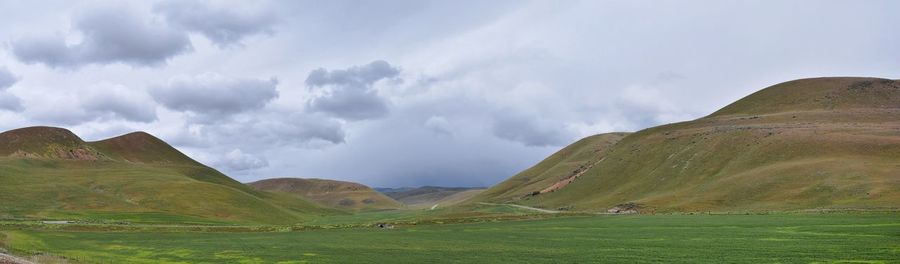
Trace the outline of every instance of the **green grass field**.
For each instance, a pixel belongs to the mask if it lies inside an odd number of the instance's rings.
[[[19,251],[39,251],[100,263],[435,263],[594,263],[598,262],[631,263],[887,263],[900,263],[900,213],[847,213],[811,214],[736,215],[658,215],[563,217],[535,220],[458,224],[403,226],[390,230],[367,228],[328,229],[287,232],[234,232],[222,233],[188,232],[66,232],[47,230],[7,230],[2,233],[7,245]]]

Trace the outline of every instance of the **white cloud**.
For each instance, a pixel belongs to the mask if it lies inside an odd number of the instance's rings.
[[[225,154],[223,158],[219,163],[221,165],[225,167],[230,170],[237,171],[243,171],[257,169],[265,167],[269,165],[265,159],[251,155],[243,153],[240,149],[235,149]]]
[[[104,84],[99,84],[90,92],[81,96],[81,109],[84,109],[89,116],[102,119],[107,118],[113,119],[118,118],[136,122],[150,123],[157,120],[156,110],[156,106],[148,95],[141,90],[133,89],[120,85]]]
[[[101,83],[88,86],[85,90],[77,92],[70,92],[53,95],[49,95],[39,98],[32,98],[31,103],[36,106],[26,110],[26,115],[38,121],[64,125],[75,125],[95,121],[117,121],[121,120],[134,122],[149,123],[157,120],[156,105],[143,90],[126,87],[122,85],[107,83]]]

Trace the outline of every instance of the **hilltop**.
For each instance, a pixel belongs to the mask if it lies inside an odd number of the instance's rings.
[[[627,135],[612,136],[608,134],[589,137],[567,147],[533,167],[518,174],[478,195],[472,202],[491,202],[514,203],[547,208],[586,211],[628,210],[649,211],[703,211],[897,208],[900,202],[900,81],[874,78],[841,77],[804,79],[777,84],[750,95],[700,119],[650,128]],[[591,144],[605,137],[605,144]]]
[[[105,160],[110,159],[101,153],[87,144],[80,138],[70,131],[62,128],[46,127],[28,127],[7,131],[0,134],[0,156],[59,159],[80,160]]]
[[[244,222],[263,223],[293,223],[311,215],[333,213],[330,209],[324,208],[308,201],[287,195],[259,191],[249,188],[225,175],[190,158],[163,141],[147,133],[138,132],[95,142],[85,142],[69,130],[51,127],[28,127],[0,133],[0,196],[0,217],[16,217],[119,220]]]
[[[248,183],[247,185],[259,190],[293,194],[316,202],[322,205],[338,209],[355,211],[364,210],[400,209],[402,204],[378,192],[367,186],[358,183],[342,181],[319,179],[281,178],[275,179],[269,179]]]

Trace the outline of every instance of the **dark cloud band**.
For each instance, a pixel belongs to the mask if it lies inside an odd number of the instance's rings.
[[[241,12],[244,10],[236,10],[214,6],[201,1],[166,1],[156,4],[153,10],[165,17],[170,24],[176,25],[188,31],[195,32],[201,34],[220,47],[225,47],[238,44],[246,37],[261,34],[271,34],[275,31],[272,28],[276,20],[275,14],[263,10],[252,12]]]
[[[76,68],[90,64],[100,64],[121,63],[142,66],[154,66],[163,64],[169,59],[177,55],[192,51],[192,45],[186,33],[170,28],[165,24],[142,19],[141,14],[122,8],[103,8],[88,11],[73,22],[73,30],[81,33],[82,39],[80,43],[69,45],[61,35],[24,38],[11,43],[13,53],[20,61],[31,64],[38,63],[57,68]]]
[[[273,78],[267,80],[248,78],[231,78],[215,74],[205,74],[195,77],[186,77],[176,78],[164,84],[151,87],[150,94],[155,100],[167,108],[177,111],[193,113],[211,117],[220,117],[263,108],[266,104],[280,96],[277,90],[278,80]]]

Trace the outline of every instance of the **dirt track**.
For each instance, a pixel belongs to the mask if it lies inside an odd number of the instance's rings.
[[[515,207],[523,209],[536,211],[546,213],[559,213],[562,211],[538,208],[515,204],[501,204],[491,203],[479,202],[479,204],[488,205],[503,205]]]
[[[28,261],[18,258],[4,254],[0,253],[0,264],[35,264],[32,262]]]

